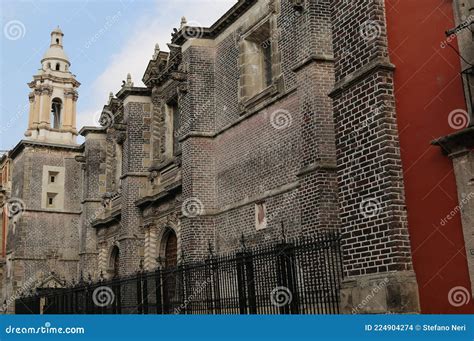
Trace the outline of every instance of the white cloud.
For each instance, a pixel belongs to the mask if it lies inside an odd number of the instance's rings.
[[[84,110],[79,113],[77,119],[79,128],[86,125],[97,125],[93,118],[106,102],[110,90],[115,93],[119,90],[123,80],[125,80],[127,73],[131,73],[135,86],[143,86],[141,79],[148,63],[153,53],[155,44],[159,43],[161,50],[168,50],[166,44],[170,42],[173,27],[178,27],[182,16],[186,17],[188,22],[199,23],[205,27],[209,27],[230,8],[235,4],[237,0],[198,0],[194,1],[178,0],[160,1],[156,0],[154,7],[131,27],[129,36],[125,39],[119,52],[112,56],[109,64],[106,68],[95,80],[92,85],[92,97],[87,98],[87,104]]]

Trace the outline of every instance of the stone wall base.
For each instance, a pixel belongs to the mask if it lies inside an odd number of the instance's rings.
[[[418,287],[414,271],[402,271],[379,274],[358,276],[345,279],[342,284],[341,293],[341,313],[346,314],[387,314],[392,313],[396,314],[405,313],[420,313]]]

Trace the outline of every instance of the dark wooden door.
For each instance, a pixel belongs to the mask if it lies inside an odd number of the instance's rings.
[[[175,267],[177,264],[177,238],[175,233],[171,231],[167,239],[165,250],[165,266],[166,268]]]
[[[165,265],[163,287],[164,309],[166,313],[173,313],[174,309],[180,304],[178,296],[178,286],[180,282],[178,277],[180,273],[178,269],[176,268],[177,264],[177,238],[174,232],[170,231],[166,241],[165,250]]]

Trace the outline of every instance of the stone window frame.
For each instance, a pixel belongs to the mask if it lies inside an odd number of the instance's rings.
[[[178,96],[173,96],[165,101],[165,106],[164,104],[165,112],[165,127],[164,131],[165,139],[165,152],[166,158],[171,158],[175,157],[181,153],[181,147],[180,142],[176,143],[177,136],[175,136],[177,131],[179,130],[179,118],[180,111],[179,104],[179,100]],[[176,109],[178,113],[178,124],[175,119],[175,118]],[[176,127],[176,122],[178,127]]]
[[[281,58],[278,41],[279,33],[277,19],[277,15],[273,13],[265,16],[245,32],[240,35],[239,45],[239,89],[238,96],[240,105],[244,112],[247,109],[260,103],[266,99],[282,91],[281,62]],[[259,31],[266,25],[269,25],[268,31],[269,29],[268,39],[260,42],[261,45],[265,44],[268,40],[271,51],[271,72],[272,78],[268,85],[259,90],[254,93],[249,94],[246,90],[245,77],[247,69],[245,61],[245,52],[248,48],[247,42],[256,40],[255,37],[259,35]]]
[[[55,204],[56,200],[55,200],[58,195],[58,193],[51,192],[47,192],[47,208],[52,208],[52,209],[56,208]]]
[[[115,191],[120,192],[121,192],[122,183],[123,167],[123,143],[121,143],[116,137],[113,141],[115,167],[114,168],[114,175],[113,180],[114,186],[113,186]]]
[[[42,183],[42,190],[41,205],[42,209],[63,210],[65,203],[64,201],[65,197],[65,167],[49,166],[45,165],[43,166]],[[51,194],[54,194],[54,204],[52,205],[49,204],[49,199]],[[50,182],[50,176],[53,172],[55,175],[55,182],[53,183]]]

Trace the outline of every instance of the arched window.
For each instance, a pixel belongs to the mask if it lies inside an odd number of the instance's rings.
[[[59,39],[56,39],[56,44],[59,44]]]
[[[56,71],[58,71],[60,70],[60,63],[57,63],[56,66],[55,70],[56,68]]]
[[[52,107],[51,111],[52,117],[51,121],[52,123],[52,128],[57,129],[61,128],[61,119],[62,107],[62,103],[61,99],[55,97],[52,101]]]

